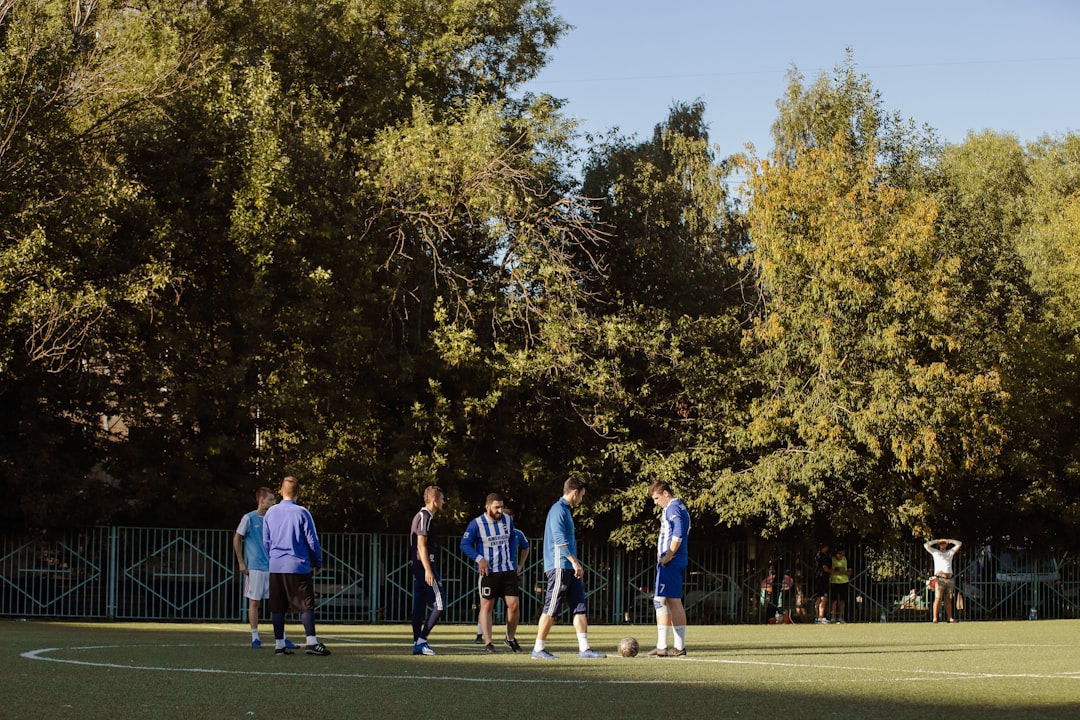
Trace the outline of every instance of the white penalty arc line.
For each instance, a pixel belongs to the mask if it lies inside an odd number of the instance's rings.
[[[503,678],[410,674],[332,673],[301,673],[309,677],[352,679],[411,680],[581,685],[588,684],[629,685],[706,685],[731,679],[689,680],[672,678],[635,680],[629,679],[597,679]],[[151,666],[48,657],[49,653],[67,650],[75,651],[132,648],[124,645],[100,645],[63,648],[42,648],[21,653],[21,657],[32,660],[80,666],[142,671],[276,677],[281,676],[297,677],[297,671],[236,670],[212,668]],[[906,668],[901,672],[911,676],[897,679],[920,681],[933,677],[944,680],[1021,679],[1080,680],[1080,671],[1068,671],[1056,674],[1034,673],[997,673],[952,671]],[[668,664],[682,662],[773,667],[790,669],[843,671],[859,673],[879,673],[897,672],[895,668],[889,668],[827,664],[806,664],[760,660],[747,660],[716,658],[682,658],[667,661]],[[178,644],[167,647],[195,647],[191,644]]]
[[[478,677],[439,675],[407,674],[402,675],[355,673],[299,673],[294,670],[286,671],[231,670],[227,669],[133,665],[118,663],[89,661],[49,657],[48,653],[66,650],[89,650],[116,649],[132,646],[110,645],[63,648],[43,648],[24,652],[19,655],[25,659],[90,667],[143,671],[256,676],[286,676],[294,678],[301,674],[307,677],[353,679],[394,680],[421,680],[488,683],[566,684],[571,685],[599,684],[616,685],[708,685],[709,681],[699,680],[651,679],[642,680],[620,679],[571,679]],[[176,647],[191,647],[191,645],[181,645]]]

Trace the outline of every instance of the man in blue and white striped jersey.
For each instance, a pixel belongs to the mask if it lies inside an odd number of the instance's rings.
[[[486,652],[492,653],[496,652],[492,639],[492,616],[495,603],[499,597],[504,599],[506,606],[506,631],[505,644],[514,652],[521,651],[516,636],[520,610],[520,587],[517,563],[518,540],[512,517],[504,513],[504,497],[498,493],[491,493],[486,498],[485,513],[474,519],[468,524],[460,544],[461,549],[477,566],[480,603],[479,620]]]

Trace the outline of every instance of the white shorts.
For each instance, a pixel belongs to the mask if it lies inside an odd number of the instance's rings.
[[[245,585],[244,596],[249,599],[256,600],[269,599],[269,580],[270,574],[268,571],[250,570],[249,569]]]

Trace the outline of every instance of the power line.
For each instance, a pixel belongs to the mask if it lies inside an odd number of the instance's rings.
[[[527,83],[531,85],[545,85],[601,83],[660,80],[778,75],[786,74],[790,68],[782,70],[754,70],[696,73],[618,76],[583,78],[549,79],[536,78]],[[1055,62],[1073,62],[1080,61],[1080,56],[1045,58],[1026,58],[1006,60],[1000,59],[973,60],[871,65],[858,65],[857,70],[926,69],[963,66],[1029,64]],[[827,68],[817,67],[814,72],[824,72]]]

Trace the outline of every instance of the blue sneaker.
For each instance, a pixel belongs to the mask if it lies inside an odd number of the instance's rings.
[[[251,643],[251,647],[254,649],[258,649],[261,648],[261,643],[260,639],[254,639]]]
[[[590,648],[579,652],[578,657],[582,659],[596,659],[607,658],[606,654],[600,653]]]
[[[412,651],[412,655],[422,655],[433,656],[437,653],[429,646],[427,642],[414,644]]]
[[[291,641],[287,639],[285,639],[284,643],[286,648],[291,649],[297,649],[298,646],[296,645]]]
[[[545,650],[533,650],[530,656],[534,659],[550,660],[557,659],[557,656]]]

